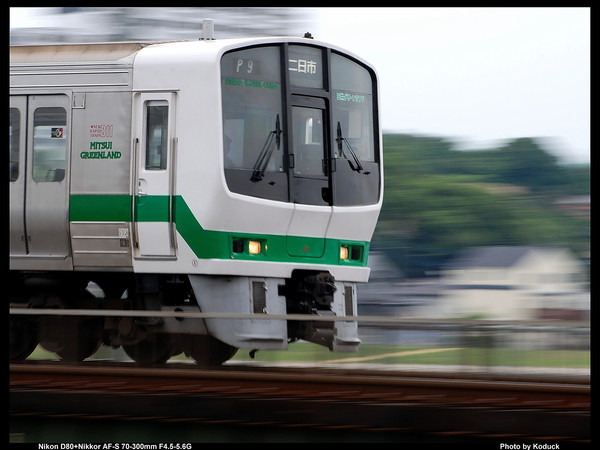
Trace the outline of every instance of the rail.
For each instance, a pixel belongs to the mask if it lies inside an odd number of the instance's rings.
[[[231,312],[192,312],[180,310],[175,307],[171,310],[119,310],[97,309],[63,309],[29,308],[11,305],[8,312],[12,315],[44,315],[67,316],[85,316],[130,317],[152,317],[200,319],[240,319],[273,320],[357,322],[361,323],[384,324],[394,324],[421,329],[444,327],[462,327],[467,326],[473,329],[490,329],[500,326],[513,326],[521,329],[525,326],[534,329],[541,327],[554,327],[562,329],[566,327],[583,328],[589,328],[589,321],[569,321],[549,319],[529,320],[499,320],[477,319],[432,319],[366,315],[353,316],[349,315],[341,316],[329,315],[325,316],[302,314],[237,313]]]
[[[128,364],[68,366],[57,363],[29,363],[10,364],[10,407],[12,417],[50,416],[113,419],[200,423],[222,423],[301,428],[309,430],[332,428],[350,430],[391,431],[409,436],[456,435],[475,438],[502,438],[588,442],[590,434],[590,385],[585,383],[566,383],[562,380],[500,380],[451,376],[425,377],[340,369],[336,371],[314,368],[272,369],[243,367],[214,370],[200,370],[186,366],[142,368]]]

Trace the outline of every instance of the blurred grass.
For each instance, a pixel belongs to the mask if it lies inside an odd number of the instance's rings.
[[[530,350],[499,348],[488,349],[484,348],[454,347],[450,348],[436,347],[412,347],[362,344],[357,353],[335,353],[322,346],[306,342],[290,343],[288,351],[269,351],[265,350],[256,352],[254,359],[250,358],[248,350],[239,350],[231,361],[286,362],[347,363],[408,364],[505,366],[522,367],[590,368],[590,352],[586,350]],[[39,346],[28,359],[57,359],[56,355]],[[103,346],[91,359],[111,359],[115,353],[111,348]],[[172,357],[171,360],[189,360],[184,354]]]
[[[254,360],[261,361],[334,362],[338,363],[349,362],[360,362],[384,364],[421,364],[444,365],[492,365],[497,366],[590,368],[590,352],[586,350],[521,350],[497,348],[490,349],[480,348],[472,348],[412,347],[377,345],[361,345],[358,353],[334,353],[323,347],[311,343],[299,342],[290,345],[288,351],[260,351],[256,353]],[[247,351],[239,350],[232,360],[239,361],[251,361]]]

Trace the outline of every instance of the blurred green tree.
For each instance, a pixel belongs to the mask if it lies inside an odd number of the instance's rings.
[[[515,139],[499,149],[475,151],[456,151],[452,142],[444,138],[387,133],[384,137],[385,188],[384,202],[373,244],[408,248],[413,255],[430,255],[440,264],[463,247],[491,245],[557,245],[569,247],[577,252],[589,247],[589,220],[574,218],[558,212],[554,207],[554,201],[559,196],[586,193],[585,167],[577,167],[574,171],[568,166],[562,166],[532,138]],[[589,194],[589,174],[586,188]]]

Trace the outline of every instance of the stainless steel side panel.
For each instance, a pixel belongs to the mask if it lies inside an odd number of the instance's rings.
[[[77,106],[73,108],[73,142],[71,182],[71,194],[120,194],[129,195],[131,187],[131,115],[131,92],[82,93],[74,92],[73,96]]]
[[[132,265],[130,240],[131,220],[131,207],[117,209],[110,204],[113,200],[131,205],[131,108],[132,58],[115,63],[67,63],[60,61],[35,62],[24,52],[22,56],[11,68],[11,107],[18,107],[23,116],[21,128],[21,150],[18,167],[11,163],[19,172],[18,177],[10,182],[10,226],[11,270],[91,270],[98,268],[121,270],[131,270]],[[34,176],[33,127],[33,115],[36,107],[63,107],[67,114],[66,131],[68,143],[65,158],[64,179],[59,182],[40,181],[40,175]]]
[[[72,222],[71,227],[71,232],[74,267],[81,269],[106,268],[108,267],[117,270],[131,267],[131,247],[129,234],[130,224],[126,222],[106,222],[98,223]]]
[[[123,204],[130,205],[131,177],[131,92],[74,92],[73,122],[76,132],[73,137],[73,148],[71,164],[71,232],[73,255],[73,262],[75,269],[88,270],[95,268],[122,270],[132,268],[131,243],[131,206],[124,209]],[[120,204],[111,204],[111,200]]]

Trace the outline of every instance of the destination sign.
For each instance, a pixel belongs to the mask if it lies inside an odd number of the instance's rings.
[[[290,45],[288,53],[288,68],[290,83],[294,86],[314,88],[323,88],[323,74],[322,65],[323,63],[322,50],[315,47],[296,45]]]
[[[340,101],[358,103],[365,103],[365,97],[364,95],[348,93],[349,92],[337,92],[336,95],[336,100]]]

